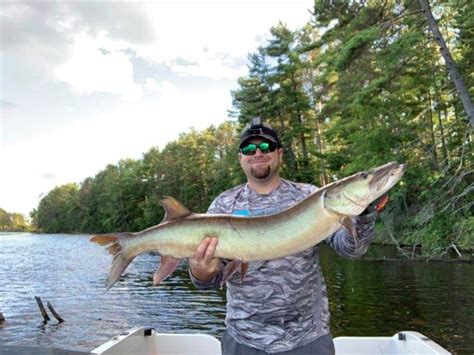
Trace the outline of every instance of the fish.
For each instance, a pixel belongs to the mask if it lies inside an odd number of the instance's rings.
[[[90,241],[106,247],[112,257],[112,264],[106,283],[106,290],[110,289],[118,280],[129,264],[140,254],[154,252],[160,255],[160,266],[154,275],[153,281],[156,286],[172,273],[183,258],[193,257],[199,244],[207,237],[216,237],[218,241],[214,256],[220,258],[230,260],[224,271],[223,283],[240,267],[242,271],[240,278],[244,278],[248,262],[258,260],[262,261],[280,258],[307,250],[330,236],[340,228],[344,228],[355,238],[356,233],[353,219],[400,181],[406,169],[406,165],[395,162],[391,162],[370,170],[359,172],[326,185],[299,202],[280,212],[264,216],[241,216],[222,214],[207,214],[193,213],[177,200],[171,197],[164,197],[161,203],[165,210],[165,217],[161,223],[136,233],[107,233],[93,236]]]

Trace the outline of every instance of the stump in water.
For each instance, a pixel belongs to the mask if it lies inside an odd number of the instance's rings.
[[[53,315],[58,321],[60,323],[64,322],[64,320],[55,310],[49,301],[47,302],[47,306],[50,311]]]
[[[41,313],[43,317],[45,323],[47,323],[50,319],[48,315],[40,298],[41,297],[35,296],[34,296],[36,300]]]

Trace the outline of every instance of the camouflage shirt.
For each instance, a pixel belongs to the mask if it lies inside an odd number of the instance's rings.
[[[326,286],[319,262],[319,247],[315,246],[303,252],[275,260],[250,262],[244,281],[240,282],[240,272],[236,272],[227,282],[227,303],[226,324],[228,332],[237,342],[268,352],[276,352],[287,351],[306,344],[330,332],[329,323],[330,318]],[[250,189],[247,184],[240,185],[223,193],[216,198],[208,209],[209,214],[231,214],[247,216],[265,215],[281,211],[293,205],[318,189],[313,185],[292,182],[282,179],[278,187],[268,195],[260,195]],[[362,217],[358,217],[355,224],[358,235],[358,243],[345,230],[341,229],[325,240],[337,253],[345,257],[354,258],[364,254],[372,238],[376,213]],[[193,283],[199,288],[218,287],[224,267],[224,260],[215,279],[205,283],[198,280],[190,273]]]

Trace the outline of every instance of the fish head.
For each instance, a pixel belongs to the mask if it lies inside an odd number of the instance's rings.
[[[406,165],[395,162],[391,162],[368,171],[361,172],[340,180],[330,185],[324,195],[324,204],[325,208],[332,212],[342,215],[347,215],[351,216],[358,215],[364,211],[370,204],[381,196],[394,186],[402,177],[406,169]]]

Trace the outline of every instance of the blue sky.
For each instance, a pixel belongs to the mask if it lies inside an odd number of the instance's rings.
[[[58,185],[70,182],[79,183],[89,176],[93,176],[106,166],[123,158],[138,159],[153,146],[161,148],[191,128],[202,129],[228,120],[227,111],[232,108],[230,90],[235,89],[238,77],[247,74],[247,55],[268,39],[270,27],[282,21],[292,29],[301,27],[310,19],[311,0],[255,1],[190,0],[186,1],[160,1],[139,3],[83,2],[0,2],[0,112],[1,116],[0,139],[0,207],[10,212],[28,213],[37,206],[40,196]]]

